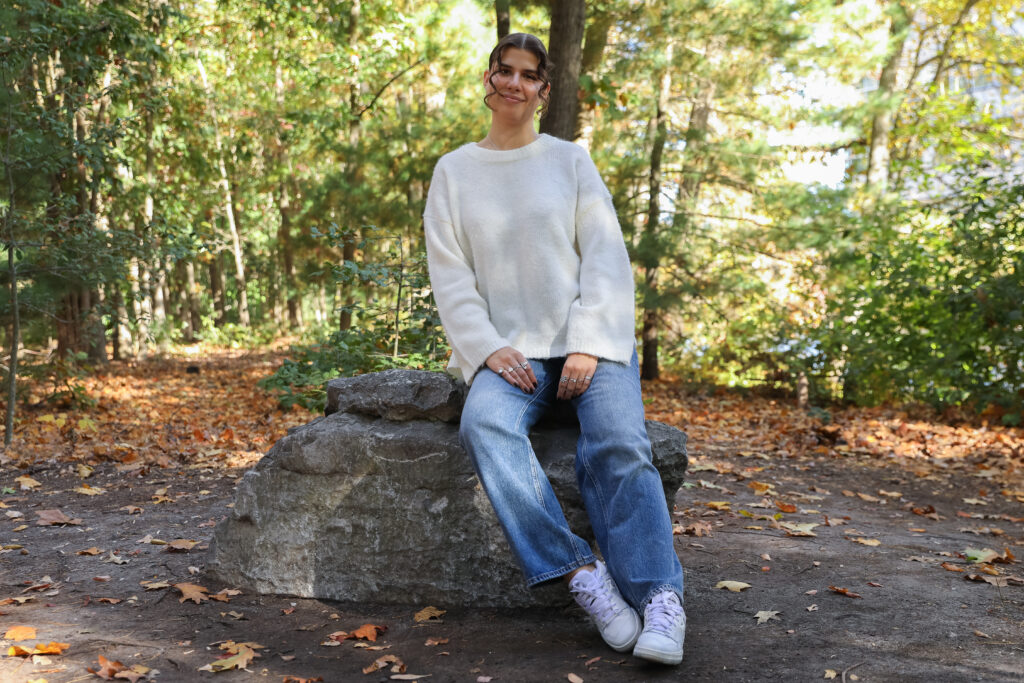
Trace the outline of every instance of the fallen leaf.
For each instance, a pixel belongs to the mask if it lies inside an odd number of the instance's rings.
[[[128,669],[124,664],[119,661],[113,661],[106,658],[102,655],[98,655],[98,665],[96,669],[89,667],[86,670],[105,680],[113,680],[117,674]]]
[[[974,630],[973,633],[977,636],[983,638],[990,639],[991,637],[990,635],[986,634],[985,633],[978,630]]]
[[[441,644],[445,644],[449,642],[449,638],[434,637],[430,637],[424,642],[425,646],[431,647],[436,646]]]
[[[771,620],[779,620],[778,614],[780,614],[780,611],[765,610],[761,610],[754,615],[758,624],[764,624]]]
[[[71,644],[52,641],[44,645],[37,645],[30,649],[19,646],[11,646],[8,650],[8,656],[18,656],[47,655],[62,655],[63,651],[69,648]]]
[[[179,603],[183,603],[187,600],[192,600],[195,604],[199,604],[208,600],[208,589],[199,585],[188,583],[179,583],[173,585],[183,594],[179,599]]]
[[[398,674],[394,674],[390,676],[390,680],[417,680],[429,677],[433,674],[414,674],[400,673]]]
[[[126,512],[129,514],[139,514],[143,512],[143,508],[133,505],[125,505],[118,509]]]
[[[77,551],[76,554],[79,555],[88,555],[93,556],[101,554],[104,551],[94,546],[87,549]]]
[[[574,673],[568,673],[567,676],[567,680],[571,683],[583,683],[584,679]]]
[[[797,510],[797,506],[793,504],[785,503],[780,501],[776,501],[776,505],[781,512],[788,513],[795,513]]]
[[[230,602],[231,597],[241,594],[241,591],[237,589],[223,589],[215,594],[209,595],[209,598],[215,600],[226,603]]]
[[[101,495],[105,494],[107,492],[105,490],[97,487],[93,487],[87,484],[83,484],[82,486],[74,488],[73,491],[80,494],[92,496]]]
[[[27,475],[23,475],[16,478],[15,480],[20,486],[20,490],[32,490],[41,487],[41,483]]]
[[[940,566],[944,569],[948,571],[955,572],[964,572],[965,570],[964,568],[953,564],[949,562],[943,562]]]
[[[877,539],[872,539],[861,537],[847,539],[863,545],[874,547],[880,545],[880,541]]]
[[[778,526],[786,531],[788,536],[801,537],[815,537],[816,535],[812,530],[820,525],[816,523],[801,523],[779,522]]]
[[[197,545],[198,541],[195,541],[183,539],[176,539],[167,544],[167,552],[187,552]]]
[[[881,489],[878,491],[879,495],[894,498],[901,498],[903,493],[896,491],[888,491]]]
[[[380,657],[368,666],[363,668],[362,673],[367,674],[372,673],[381,669],[391,664],[391,671],[397,673],[403,673],[405,670],[405,665],[399,657],[393,654],[388,654]]]
[[[862,596],[848,589],[834,586],[830,585],[829,589],[839,594],[852,598],[862,598]]]
[[[37,512],[38,518],[36,524],[41,526],[67,524],[70,525],[80,525],[83,521],[78,518],[69,518],[62,512],[58,509],[48,509]]]
[[[718,582],[715,586],[715,588],[723,588],[733,592],[741,592],[741,591],[751,587],[751,584],[737,581],[725,580]]]
[[[419,623],[430,621],[439,621],[440,617],[444,615],[446,611],[433,606],[428,606],[417,612],[414,616],[414,620]]]
[[[243,670],[258,654],[252,649],[243,645],[238,648],[236,653],[228,657],[216,660],[211,663],[199,668],[199,670],[216,672],[234,669]]]
[[[880,502],[880,499],[871,495],[862,493],[857,493],[856,496],[867,502]]]
[[[730,503],[727,501],[711,501],[704,504],[709,508],[714,510],[723,511],[730,511]]]
[[[123,600],[118,598],[101,597],[96,601],[103,603],[113,604],[117,604]]]
[[[812,604],[806,608],[806,611],[812,612],[814,611],[818,611],[819,608],[817,604]]]
[[[139,583],[148,591],[151,590],[155,590],[167,588],[171,587],[171,583],[164,581],[146,581],[144,580]]]
[[[10,627],[5,633],[4,638],[9,640],[18,641],[28,640],[36,638],[36,627],[18,625]]]
[[[113,563],[117,565],[122,565],[130,563],[128,559],[120,556],[111,550],[109,556],[100,561],[107,563]]]
[[[94,471],[94,467],[79,462],[76,466],[76,473],[80,478],[84,479],[92,475]]]
[[[988,504],[987,501],[982,500],[975,498],[963,498],[963,502],[970,505],[983,506]]]
[[[825,672],[824,679],[835,679],[838,674],[836,670],[826,669]]]

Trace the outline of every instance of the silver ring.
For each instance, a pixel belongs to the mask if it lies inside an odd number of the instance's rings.
[[[500,376],[501,376],[505,373],[505,369],[503,368],[502,368],[497,371],[497,375]]]
[[[574,383],[578,382],[577,381],[577,379],[573,378],[574,379],[569,379],[569,382]]]
[[[511,373],[515,372],[516,368],[514,366],[510,366],[505,370],[510,373]]]
[[[563,384],[568,382],[569,381],[567,377],[562,377],[559,382]]]
[[[520,363],[519,366],[520,368],[525,369],[529,368],[529,363],[524,361],[525,362]]]
[[[584,379],[584,381],[590,381],[592,378],[592,376],[585,376]]]

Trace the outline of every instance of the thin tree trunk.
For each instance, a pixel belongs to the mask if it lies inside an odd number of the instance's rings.
[[[215,325],[219,328],[224,325],[226,318],[226,309],[224,293],[224,286],[222,277],[220,260],[221,260],[220,252],[216,252],[212,254],[208,264],[211,294],[215,313]]]
[[[660,269],[661,250],[657,247],[661,211],[660,208],[663,152],[667,136],[667,108],[671,85],[671,73],[668,66],[671,62],[672,46],[670,42],[667,49],[666,67],[660,77],[655,116],[650,125],[654,132],[649,175],[649,192],[644,242],[648,242],[643,250],[645,293],[642,334],[642,357],[641,378],[646,379],[657,379],[660,374],[658,354],[661,312],[658,300],[659,290],[658,276]]]
[[[585,0],[553,0],[551,11],[549,53],[554,66],[550,99],[546,114],[541,121],[540,131],[567,140],[573,140],[579,102],[579,82],[586,11]]]
[[[199,290],[196,279],[194,262],[190,259],[185,261],[185,284],[188,312],[194,337],[198,334],[202,327]]]
[[[614,16],[608,12],[598,12],[592,16],[586,27],[584,43],[582,50],[580,75],[594,75],[601,64],[610,29],[614,22]],[[580,104],[578,108],[573,137],[582,146],[589,150],[593,134],[593,130],[597,107]]]
[[[355,114],[358,109],[358,95],[360,86],[358,57],[354,57],[354,61],[349,90],[350,121],[349,134],[350,159],[346,165],[346,172],[349,188],[358,187],[362,174],[360,166],[358,149],[361,137],[360,120]],[[355,257],[358,232],[354,226],[361,223],[356,212],[361,213],[361,206],[355,206],[350,202],[345,214],[350,223],[345,230],[345,238],[342,257],[344,261],[352,261]],[[339,317],[339,330],[346,331],[352,327],[352,311],[355,301],[355,283],[345,283],[343,290],[344,305]],[[360,35],[361,0],[354,0],[350,9],[350,21],[351,31],[349,39],[350,46],[356,48]]]
[[[9,188],[8,201],[4,218],[8,257],[8,267],[10,282],[10,302],[12,314],[11,335],[7,383],[7,399],[4,444],[9,447],[13,437],[13,425],[15,413],[16,383],[20,334],[20,322],[18,294],[18,283],[15,256],[16,247],[14,236],[13,220],[15,188],[10,164],[5,164]],[[8,138],[8,153],[5,159],[9,158],[10,140]]]
[[[888,8],[891,18],[889,31],[888,54],[879,79],[878,89],[875,94],[876,110],[872,118],[872,126],[866,179],[869,192],[876,196],[884,194],[888,185],[890,166],[890,142],[894,113],[899,105],[897,94],[897,79],[907,37],[910,20],[907,10],[901,3],[895,2]]]
[[[230,233],[236,274],[236,282],[238,293],[239,324],[244,327],[249,327],[250,321],[247,293],[247,286],[241,244],[234,211],[231,187],[226,168],[222,142],[212,93],[202,61],[197,55],[196,60],[202,83],[207,95],[207,104],[213,124],[215,147],[217,155],[217,166],[219,174],[219,180],[218,184],[222,193],[223,208]]]

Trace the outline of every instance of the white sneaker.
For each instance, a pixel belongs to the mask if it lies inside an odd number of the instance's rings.
[[[645,607],[644,625],[642,633],[637,641],[633,652],[634,656],[665,664],[679,664],[682,660],[686,618],[678,595],[674,591],[666,590],[656,594],[649,604]]]
[[[580,570],[570,581],[569,588],[578,604],[588,613],[606,643],[613,649],[619,652],[625,652],[632,648],[636,643],[641,631],[641,624],[638,613],[625,602],[602,561],[596,561],[596,570]]]

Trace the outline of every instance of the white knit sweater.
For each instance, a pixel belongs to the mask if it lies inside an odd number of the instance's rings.
[[[510,150],[490,150],[471,142],[442,157],[435,167],[424,214],[429,273],[441,320],[453,351],[448,370],[468,384],[490,354],[504,346],[512,346],[529,358],[550,358],[580,352],[628,364],[634,348],[634,286],[630,263],[609,193],[587,152],[576,144],[542,134],[529,145]]]

